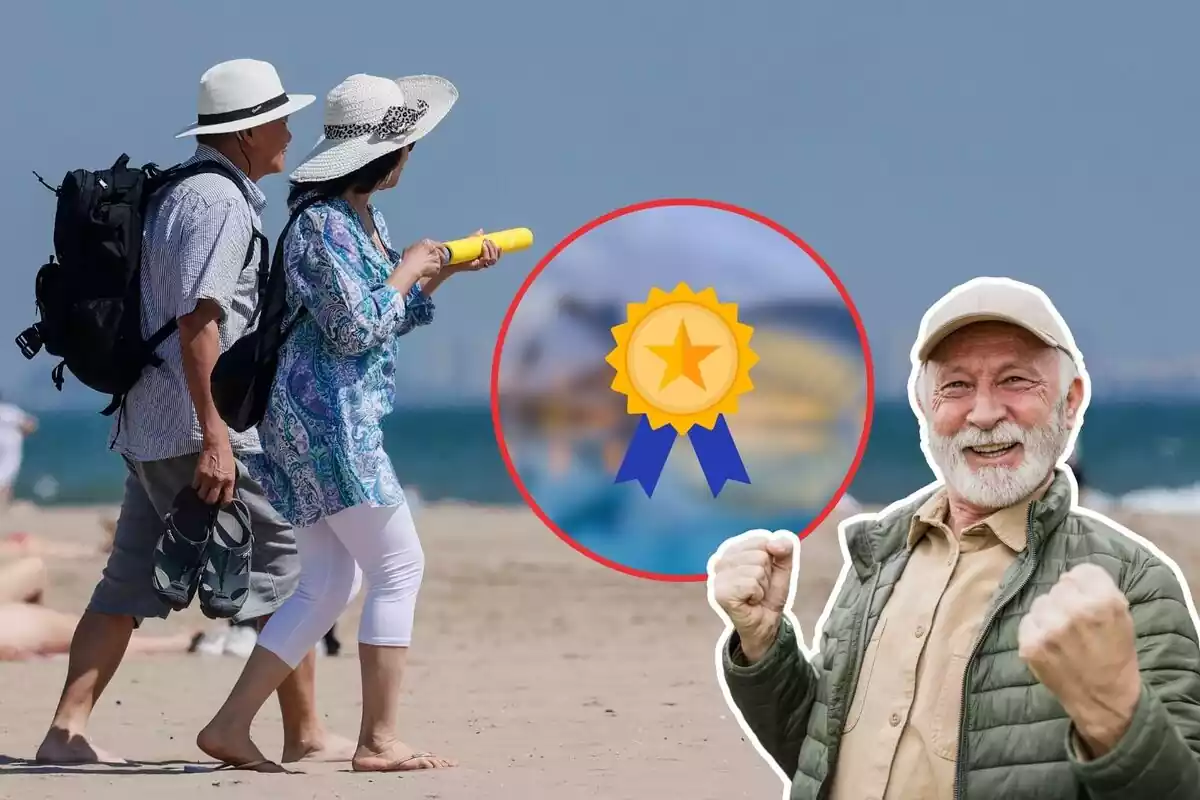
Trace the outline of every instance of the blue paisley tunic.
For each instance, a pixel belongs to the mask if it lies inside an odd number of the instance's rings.
[[[381,420],[392,411],[395,397],[395,350],[399,337],[433,320],[434,303],[416,286],[405,296],[385,283],[401,256],[393,250],[383,217],[372,207],[371,212],[380,238],[389,251],[387,257],[375,246],[352,207],[340,197],[312,204],[295,222],[283,246],[289,309],[308,309],[281,348],[278,369],[260,432],[263,453],[245,455],[246,468],[261,485],[275,509],[295,526],[310,526],[322,518],[356,505],[391,506],[405,503],[403,491],[383,446]]]

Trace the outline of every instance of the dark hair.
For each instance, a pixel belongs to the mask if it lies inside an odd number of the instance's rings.
[[[215,149],[219,147],[222,143],[228,139],[228,133],[207,133],[196,135],[195,139],[198,144],[207,146]]]
[[[360,192],[369,192],[375,189],[400,162],[409,146],[382,155],[346,175],[331,180],[304,182],[291,180],[288,201],[290,206],[302,195],[315,190],[323,197],[332,197],[339,196],[349,190]]]

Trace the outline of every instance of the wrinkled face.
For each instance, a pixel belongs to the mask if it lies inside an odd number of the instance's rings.
[[[255,171],[263,175],[277,174],[285,169],[286,150],[292,138],[287,123],[287,116],[264,124],[238,134],[241,149],[252,165]]]
[[[1072,370],[1064,369],[1065,355],[1015,325],[988,322],[972,324],[951,335],[932,353],[922,383],[918,384],[918,399],[926,418],[931,455],[945,478],[949,490],[973,505],[993,509],[1013,505],[1036,490],[1062,455],[1082,401],[1083,386]]]

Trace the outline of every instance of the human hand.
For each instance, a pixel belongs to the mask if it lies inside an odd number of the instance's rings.
[[[727,616],[740,637],[742,650],[749,662],[753,663],[762,658],[774,642],[780,626],[781,616],[788,599],[796,538],[791,534],[763,535],[747,536],[730,544],[716,561],[710,572],[709,584],[713,599]]]
[[[233,500],[236,480],[236,465],[227,431],[222,435],[206,437],[199,457],[192,482],[192,486],[201,500],[210,505],[225,505]]]
[[[444,252],[441,244],[433,240],[426,238],[411,245],[403,252],[402,257],[393,274],[402,273],[419,280],[436,276],[443,267]]]
[[[1036,598],[1018,628],[1019,655],[1040,683],[1054,694],[1073,721],[1079,735],[1097,757],[1111,750],[1122,739],[1140,697],[1141,685],[1133,622],[1127,599],[1106,570],[1092,563],[1083,563],[1065,572],[1048,592]]]
[[[502,250],[495,243],[488,239],[484,239],[480,256],[472,261],[454,265],[455,269],[459,271],[477,271],[493,266],[501,258]],[[480,228],[471,236],[484,236],[484,231]]]

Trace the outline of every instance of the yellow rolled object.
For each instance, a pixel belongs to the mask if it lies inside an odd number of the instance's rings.
[[[513,228],[491,233],[445,242],[443,246],[447,253],[446,264],[453,265],[474,261],[481,255],[484,240],[491,240],[504,254],[529,248],[533,242],[533,232],[527,228]]]

